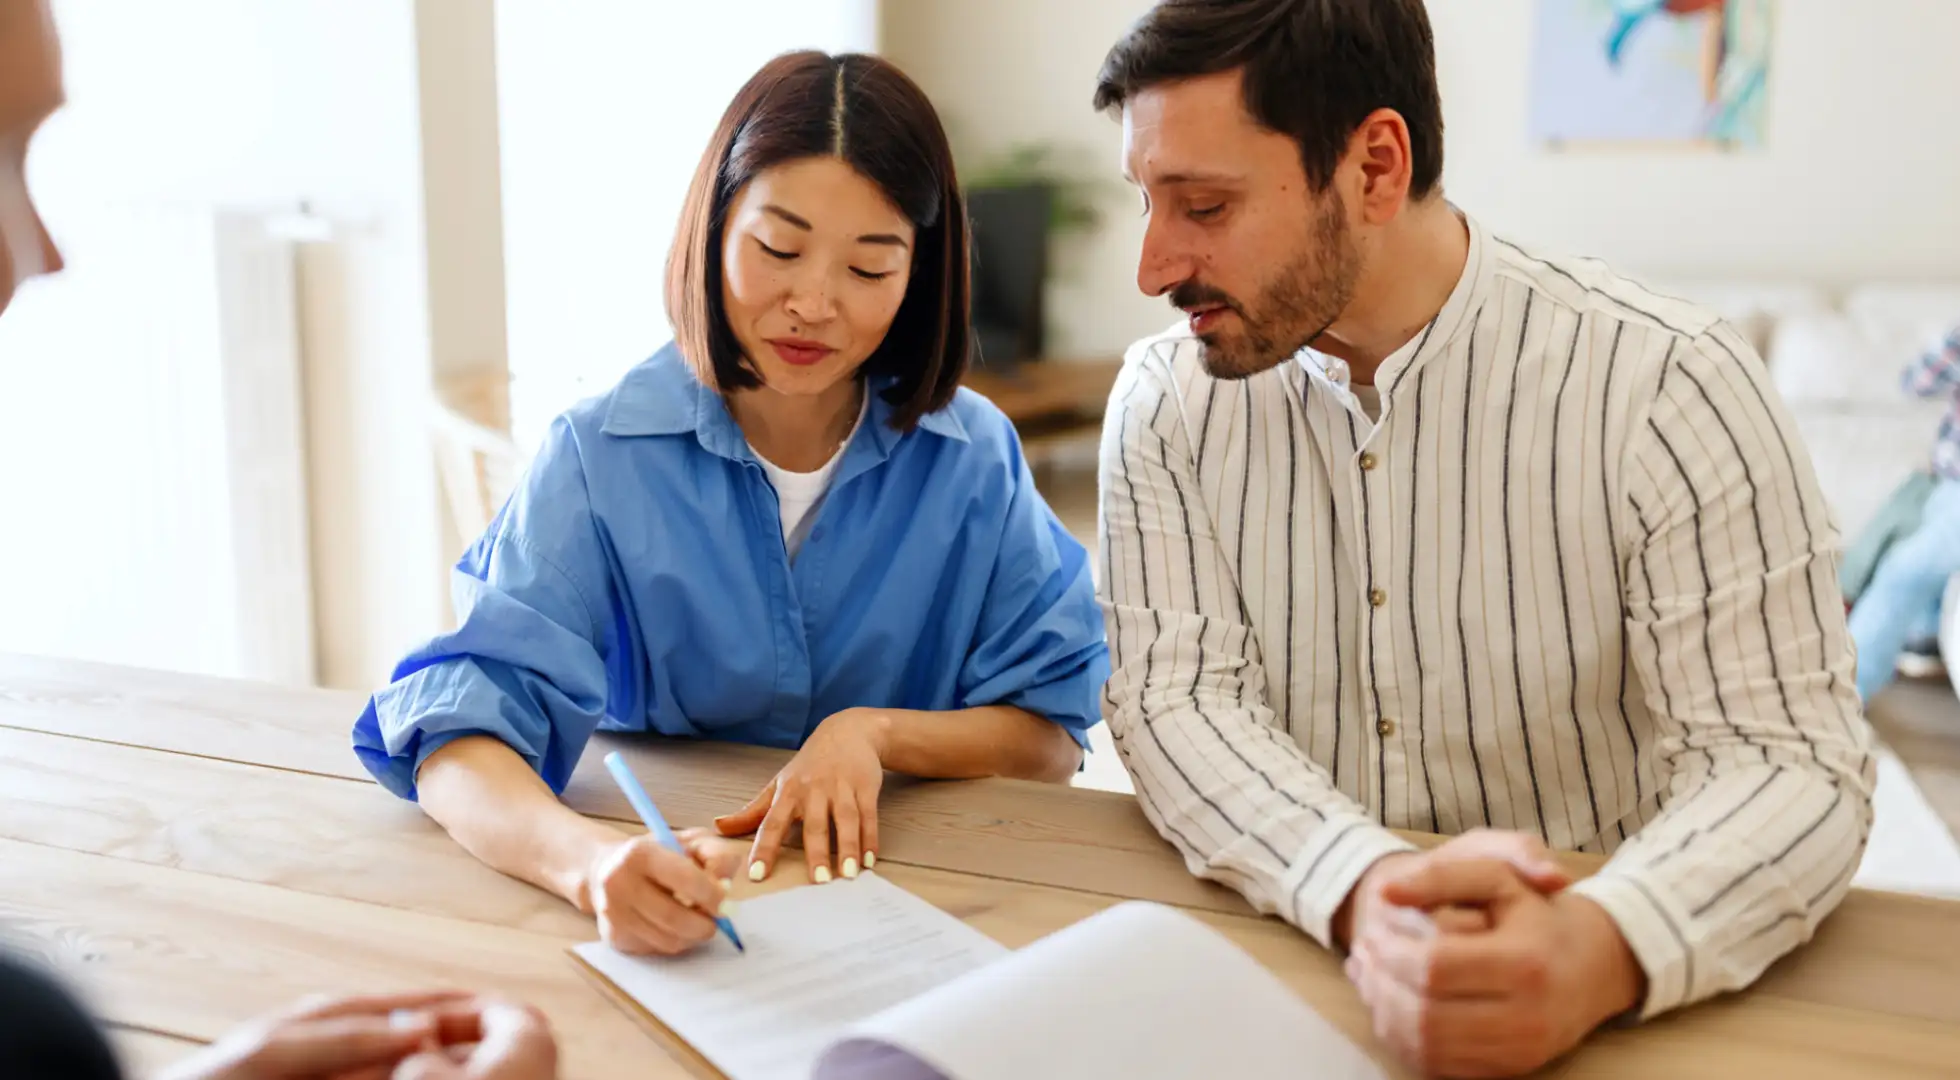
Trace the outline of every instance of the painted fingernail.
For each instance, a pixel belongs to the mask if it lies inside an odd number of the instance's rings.
[[[731,918],[737,909],[736,903],[731,900],[724,900],[719,906],[717,910],[717,915],[722,918]]]
[[[749,870],[749,878],[751,882],[760,882],[764,880],[767,875],[767,868],[762,861],[758,860],[751,863]]]
[[[859,871],[857,859],[848,857],[843,862],[841,868],[841,873],[844,878],[849,879],[854,879],[858,874]]]
[[[815,870],[813,876],[815,883],[820,885],[829,883],[832,877],[831,873],[827,866],[819,866]]]
[[[876,857],[875,852],[868,851],[864,854],[863,865],[867,871],[875,867]]]
[[[719,882],[721,889],[725,892],[730,891],[733,887],[734,883],[731,878],[720,878]]]

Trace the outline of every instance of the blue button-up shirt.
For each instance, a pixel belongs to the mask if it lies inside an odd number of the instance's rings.
[[[410,653],[356,722],[352,736],[359,759],[387,789],[412,800],[416,770],[430,753],[461,734],[492,734],[512,747],[561,793],[594,729],[642,731],[795,748],[828,716],[854,706],[944,711],[1003,703],[1046,717],[1085,743],[1109,664],[1085,549],[1065,532],[1035,488],[1010,422],[990,403],[969,391],[904,435],[888,426],[892,409],[875,391],[796,560],[787,557],[776,494],[720,396],[698,383],[671,345],[631,371],[610,393],[580,404],[557,419],[520,487],[453,573],[459,626]]]

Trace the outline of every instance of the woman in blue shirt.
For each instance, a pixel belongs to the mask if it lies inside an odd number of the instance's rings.
[[[877,798],[883,771],[942,778],[1000,775],[1062,781],[1078,768],[1109,663],[1087,558],[1036,492],[1010,423],[984,399],[958,387],[968,358],[968,255],[964,205],[941,124],[916,84],[877,57],[798,52],[771,61],[736,95],[697,170],[667,267],[667,305],[678,339],[603,394],[558,418],[520,488],[459,564],[455,586],[460,625],[409,655],[354,726],[355,751],[383,786],[414,800],[480,859],[596,914],[605,938],[626,951],[674,953],[708,940],[726,888],[700,836],[689,859],[575,813],[558,799],[594,729],[641,731],[794,748],[800,752],[753,802],[716,822],[723,835],[756,834],[747,872],[760,881],[796,822],[816,883],[875,863]]]

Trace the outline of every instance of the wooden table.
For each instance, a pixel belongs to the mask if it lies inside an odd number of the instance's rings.
[[[244,1019],[300,996],[450,985],[492,989],[540,1004],[561,1034],[566,1078],[684,1076],[683,1067],[578,973],[564,950],[595,935],[593,923],[556,899],[480,866],[414,809],[374,786],[346,748],[360,697],[36,659],[0,657],[0,933],[72,971],[138,1063],[168,1062]],[[1236,894],[1193,880],[1125,795],[1006,781],[900,784],[884,798],[879,872],[1011,947],[1024,944],[1128,897],[1181,905],[1244,947],[1343,1030],[1370,1046],[1365,1013],[1332,958],[1282,922],[1254,917]],[[1960,904],[1857,890],[1808,948],[1775,968],[1754,990],[1631,1030],[1601,1034],[1550,1076],[1951,1077],[1960,1058]],[[782,755],[748,748],[605,739],[624,749],[677,825],[698,824],[745,801],[774,770]],[[566,798],[578,810],[632,827],[630,810],[602,774],[597,749],[588,752]],[[773,888],[802,878],[788,861]],[[1573,857],[1580,873],[1597,861]]]

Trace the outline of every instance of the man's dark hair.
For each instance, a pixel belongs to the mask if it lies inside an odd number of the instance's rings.
[[[1255,121],[1298,142],[1307,179],[1317,191],[1325,189],[1354,132],[1369,114],[1384,107],[1400,114],[1409,128],[1412,160],[1411,198],[1424,199],[1439,186],[1443,162],[1443,121],[1435,68],[1433,35],[1423,0],[1161,0],[1110,49],[1098,77],[1094,106],[1101,112],[1122,106],[1133,94],[1169,82],[1243,68],[1245,104]]]

